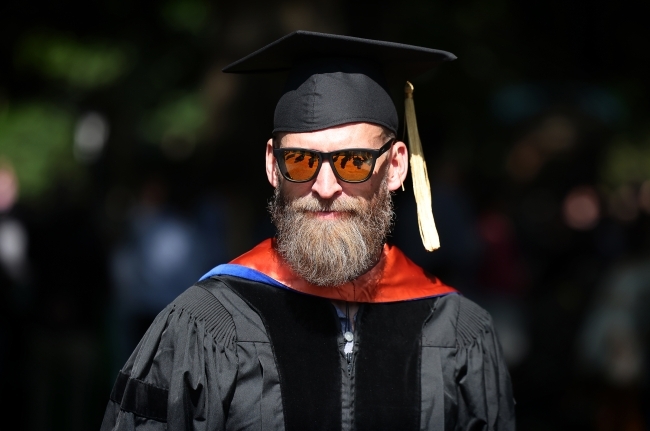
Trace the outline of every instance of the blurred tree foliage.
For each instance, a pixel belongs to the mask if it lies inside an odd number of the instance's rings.
[[[164,3],[160,11],[166,23],[173,29],[182,31],[186,31],[194,35],[198,35],[205,27],[208,23],[210,18],[210,10],[211,6],[207,1],[197,0],[173,0]]]
[[[96,3],[91,5],[80,1],[11,3],[0,6],[3,40],[0,46],[0,156],[13,165],[20,181],[21,197],[33,203],[52,186],[78,180],[78,174],[86,170],[92,180],[79,189],[88,192],[107,191],[116,182],[132,182],[143,157],[141,148],[153,144],[161,158],[186,159],[198,142],[203,142],[208,115],[206,99],[200,89],[212,57],[209,29],[214,23],[211,3],[199,0],[173,0],[157,4]],[[88,112],[96,111],[108,118],[111,133],[103,154],[95,164],[73,157],[73,132],[76,122]],[[175,145],[185,148],[184,152],[169,148]],[[109,176],[92,174],[107,170]]]
[[[94,42],[80,41],[68,36],[54,32],[38,32],[27,36],[19,43],[15,57],[15,65],[18,70],[30,69],[46,78],[52,79],[55,85],[66,84],[71,87],[86,90],[92,90],[112,83],[126,72],[129,62],[126,50],[110,42]]]
[[[73,160],[71,149],[73,117],[69,111],[47,102],[31,102],[14,105],[8,105],[0,110],[0,157],[14,166],[20,185],[22,193],[26,198],[33,198],[38,196],[52,185],[60,171],[65,171],[73,176],[75,171],[79,172],[79,167]]]
[[[162,142],[167,139],[184,139],[190,141],[196,141],[201,128],[204,127],[208,119],[205,107],[205,103],[202,103],[201,95],[196,92],[177,95],[166,102],[164,101],[146,114],[142,122],[142,130],[143,136],[147,141],[155,144]]]

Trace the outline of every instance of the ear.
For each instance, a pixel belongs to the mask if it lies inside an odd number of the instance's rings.
[[[406,178],[408,171],[408,151],[405,143],[401,141],[396,141],[392,146],[389,159],[390,163],[387,174],[387,186],[390,191],[394,191],[402,187],[403,182]]]
[[[266,170],[267,178],[270,184],[275,188],[277,188],[279,184],[279,181],[277,177],[276,161],[273,152],[273,139],[268,139],[266,147]]]

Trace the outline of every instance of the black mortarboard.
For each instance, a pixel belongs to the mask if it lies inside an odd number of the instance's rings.
[[[308,132],[352,122],[369,122],[379,124],[397,133],[399,123],[398,116],[388,88],[387,76],[399,76],[403,79],[411,79],[445,61],[456,59],[453,54],[443,51],[403,44],[304,31],[296,31],[227,66],[223,71],[230,73],[259,73],[288,70],[289,76],[282,95],[276,107],[273,132]]]
[[[304,31],[296,31],[225,67],[222,71],[230,73],[263,73],[281,71],[288,71],[289,75],[282,94],[276,106],[273,132],[309,132],[354,122],[368,122],[381,125],[396,133],[399,125],[398,115],[389,90],[389,78],[412,79],[445,61],[454,60],[455,56],[449,52],[404,44]],[[412,86],[409,82],[406,91],[406,128],[408,132],[411,157],[411,170],[418,209],[418,217],[423,243],[428,250],[434,250],[440,246],[431,211],[430,189],[418,134],[412,98]]]

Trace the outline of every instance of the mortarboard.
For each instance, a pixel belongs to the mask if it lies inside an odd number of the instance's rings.
[[[282,132],[300,133],[314,131],[354,122],[368,122],[380,125],[396,133],[399,125],[398,115],[389,91],[390,81],[412,79],[445,61],[454,60],[455,56],[449,52],[404,44],[305,31],[297,31],[281,38],[224,68],[226,73],[262,73],[288,71],[288,78],[275,110],[273,133]],[[411,170],[417,206],[420,231],[425,248],[430,251],[439,248],[439,241],[432,214],[430,188],[418,133],[412,96],[413,87],[408,81],[405,88],[405,127],[408,132]]]

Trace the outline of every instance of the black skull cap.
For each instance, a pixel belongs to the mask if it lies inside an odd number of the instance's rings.
[[[273,132],[309,132],[354,122],[368,122],[381,125],[396,133],[399,125],[398,115],[389,90],[388,82],[398,77],[403,85],[405,79],[412,79],[446,61],[455,60],[455,56],[449,52],[405,44],[299,30],[281,38],[224,68],[223,73],[263,73],[288,71],[289,75],[282,94],[276,106]]]

